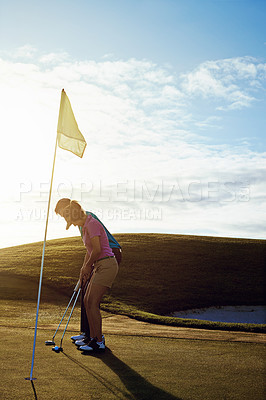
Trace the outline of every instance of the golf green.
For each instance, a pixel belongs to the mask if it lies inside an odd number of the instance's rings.
[[[210,340],[198,340],[131,335],[106,334],[107,351],[103,354],[95,355],[83,355],[70,340],[71,332],[67,332],[63,345],[63,353],[54,353],[51,346],[45,346],[44,342],[52,336],[54,330],[39,329],[38,333],[33,377],[38,378],[34,383],[35,394],[30,382],[23,379],[30,374],[33,334],[33,329],[25,328],[14,328],[1,326],[0,331],[3,338],[1,356],[2,373],[1,380],[1,388],[2,398],[6,400],[24,399],[35,399],[46,400],[50,399],[79,400],[145,399],[180,399],[184,400],[245,399],[264,400],[264,370],[263,355],[266,346],[261,343],[241,343]]]

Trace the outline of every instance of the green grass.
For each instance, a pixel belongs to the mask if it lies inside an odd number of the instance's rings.
[[[167,317],[172,311],[203,307],[233,305],[264,305],[266,242],[262,240],[256,240],[157,234],[121,234],[116,236],[123,249],[123,259],[118,276],[109,295],[104,298],[102,309],[110,312],[124,314],[135,318],[154,323],[214,329],[241,330],[264,332],[266,329],[265,325],[247,324],[229,324]],[[16,286],[16,299],[31,300],[36,297],[41,261],[42,243],[34,243],[0,250],[0,275],[4,286],[1,295],[4,300],[14,300],[14,283]],[[55,293],[65,298],[71,294],[78,278],[85,251],[80,237],[47,241],[43,280],[45,290],[51,290],[46,296],[46,302],[53,302],[56,297]]]
[[[201,339],[180,339],[149,334],[146,327],[140,332],[139,322],[132,320],[130,335],[111,325],[106,334],[107,351],[103,355],[88,356],[82,355],[69,340],[70,336],[78,331],[80,314],[76,308],[64,340],[64,353],[56,354],[43,343],[51,338],[73,290],[84,255],[84,249],[80,237],[48,241],[46,250],[42,293],[35,358],[34,370],[36,397],[29,381],[24,380],[30,373],[38,285],[42,247],[42,242],[0,250],[0,332],[2,338],[0,360],[2,367],[0,388],[1,398],[8,400],[60,400],[113,400],[117,399],[146,400],[264,400],[265,344],[259,342],[261,335],[250,333],[257,343],[234,342],[237,332],[231,340],[227,338],[221,339],[221,331],[214,340],[207,339],[202,331]],[[265,258],[265,241],[260,241],[168,235],[116,235],[123,247],[123,262],[111,293],[104,300],[103,309],[129,315],[134,318],[152,322],[201,328],[242,330],[264,332],[265,325],[223,324],[169,318],[162,315],[175,310],[201,306],[235,304],[266,304],[263,294]],[[109,320],[109,314],[103,310],[104,323]],[[56,338],[59,345],[63,327]]]
[[[50,347],[44,346],[44,341],[51,337],[53,331],[39,330],[37,339],[35,363],[33,376],[38,378],[34,383],[38,400],[113,400],[117,399],[148,400],[264,400],[264,357],[265,347],[261,344],[218,342],[214,341],[173,339],[166,338],[107,335],[106,339],[110,349],[101,355],[91,356],[82,355],[69,340],[70,332],[68,332],[64,344],[64,353],[55,354]],[[0,389],[2,398],[6,400],[35,400],[30,382],[23,379],[30,374],[32,340],[33,330],[18,328],[9,328],[8,332],[0,326],[1,337],[6,337],[1,346],[0,359],[2,367]]]

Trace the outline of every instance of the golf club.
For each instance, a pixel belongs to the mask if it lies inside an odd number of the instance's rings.
[[[62,344],[65,333],[71,317],[73,313],[75,306],[81,290],[81,288],[80,286],[76,295],[76,297],[73,304],[69,317],[67,322],[63,333],[61,338],[60,347],[59,346],[55,346],[51,349],[57,353],[60,353],[58,352],[63,351]]]
[[[54,340],[59,328],[60,327],[62,322],[73,299],[80,286],[80,281],[78,281],[74,289],[73,293],[69,302],[63,315],[55,332],[52,338],[52,340],[49,340],[45,341],[45,345],[55,345],[55,341]]]

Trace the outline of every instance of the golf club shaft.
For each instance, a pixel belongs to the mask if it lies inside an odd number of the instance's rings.
[[[68,309],[70,306],[75,295],[75,294],[80,286],[80,281],[78,281],[74,289],[73,293],[69,302],[64,313],[54,334],[52,339],[54,340],[54,339],[63,320],[66,314]]]
[[[76,295],[76,297],[73,304],[68,320],[65,328],[61,338],[60,347],[62,347],[62,344],[65,333],[71,317],[72,315],[77,301],[81,290],[81,288],[80,286]]]

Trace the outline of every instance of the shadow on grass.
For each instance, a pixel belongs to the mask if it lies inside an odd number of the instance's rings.
[[[100,358],[120,379],[125,386],[128,392],[125,392],[103,377],[77,360],[63,352],[66,357],[77,364],[81,368],[88,372],[118,398],[123,399],[127,398],[133,400],[151,400],[149,399],[158,400],[183,400],[151,384],[139,374],[114,355],[110,349],[107,347],[105,353],[99,354],[91,354],[81,353],[85,356]]]
[[[122,390],[115,385],[107,379],[102,377],[102,375],[98,373],[91,368],[88,367],[84,365],[79,361],[73,357],[69,355],[64,352],[62,352],[62,354],[77,365],[82,369],[92,376],[108,390],[116,396],[116,398],[123,399],[127,398],[131,399],[135,399],[132,397],[127,395],[127,393]]]
[[[31,383],[34,395],[35,400],[39,399],[37,397],[37,395],[36,390],[34,384],[32,380]]]
[[[31,385],[32,387],[35,400],[38,400],[36,391],[33,380],[30,380],[30,378],[25,378],[25,380],[27,380],[31,382]]]

